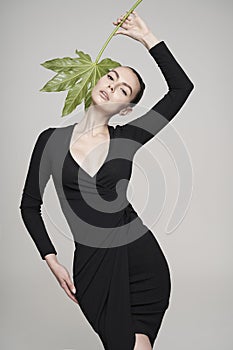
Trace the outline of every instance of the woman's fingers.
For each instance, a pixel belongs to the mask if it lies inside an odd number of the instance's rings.
[[[67,280],[63,280],[61,284],[61,286],[65,291],[68,296],[75,302],[78,303],[77,299],[75,297],[71,292],[69,287],[66,281]]]
[[[130,21],[134,18],[138,17],[139,16],[137,12],[134,10],[128,15],[128,16],[125,21]],[[118,16],[117,21],[114,21],[114,23],[122,21],[123,17],[126,15],[127,11],[119,17]]]
[[[131,14],[130,12],[130,14],[127,18],[127,20],[131,21],[136,18],[136,13],[135,15],[133,11]]]
[[[127,19],[121,24],[121,26],[125,24],[129,24],[131,21]],[[113,21],[113,25],[114,24],[118,25],[121,21],[122,20],[117,20],[119,21]]]
[[[126,19],[120,26],[120,27],[124,29],[128,29],[130,26],[131,22],[130,21]],[[120,25],[118,24],[122,21],[120,19],[118,22],[113,22],[113,24],[117,25],[115,26]]]
[[[115,24],[119,24],[123,19],[127,12],[116,19],[118,20],[113,22]],[[125,20],[124,23],[128,23],[132,20],[133,16],[132,13],[130,14],[129,15]]]
[[[120,25],[119,29],[123,29],[126,30],[130,28],[130,24],[126,23],[124,23]],[[118,24],[117,23],[117,25],[118,25]]]
[[[72,281],[71,280],[70,275],[66,267],[59,263],[55,263],[57,264],[50,264],[50,268],[58,281],[60,285],[65,291],[68,296],[76,303],[78,303],[78,302],[74,295],[76,293],[76,289]]]
[[[127,32],[128,31],[124,29],[122,30],[117,30],[114,34],[114,35],[121,34],[128,35]]]
[[[119,18],[121,20],[122,20],[126,13],[122,14]]]
[[[73,293],[75,294],[76,293],[76,289],[69,276],[66,281],[67,284],[69,288],[72,292]]]

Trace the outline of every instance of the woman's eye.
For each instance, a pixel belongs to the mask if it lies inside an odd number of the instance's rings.
[[[107,77],[111,79],[112,80],[114,80],[112,76],[108,74],[107,73]],[[124,95],[127,96],[127,94],[125,90],[124,89],[120,89],[122,90]]]

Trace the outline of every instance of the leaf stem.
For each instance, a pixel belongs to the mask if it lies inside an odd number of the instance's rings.
[[[98,54],[96,59],[95,62],[97,64],[102,54],[109,42],[111,40],[115,33],[121,25],[129,15],[131,13],[132,13],[135,8],[139,5],[142,0],[137,0],[136,2],[131,8],[125,15],[122,20],[113,31],[108,38],[104,44],[102,48]]]

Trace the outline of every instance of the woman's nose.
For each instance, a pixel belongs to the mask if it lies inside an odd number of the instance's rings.
[[[111,89],[112,92],[114,89],[114,88],[112,84],[110,86],[110,83],[108,87]]]

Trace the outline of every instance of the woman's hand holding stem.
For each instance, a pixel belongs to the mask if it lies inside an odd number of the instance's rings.
[[[122,30],[117,30],[115,34],[113,35],[121,34],[126,35],[142,43],[148,50],[161,41],[154,35],[150,29],[138,14],[135,10],[126,18],[126,19],[122,24],[121,26]],[[116,19],[118,20],[112,23],[117,26],[122,20],[125,15],[125,14]]]

